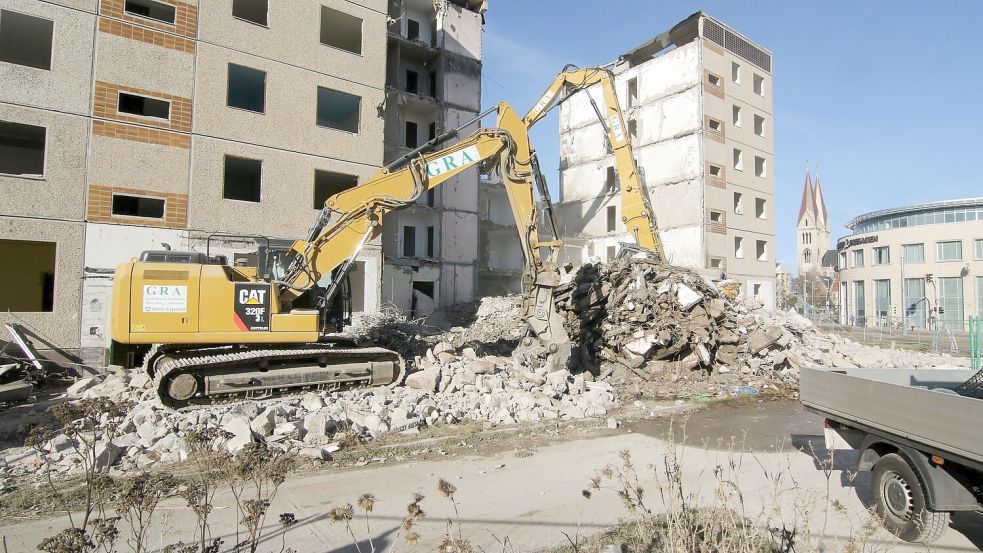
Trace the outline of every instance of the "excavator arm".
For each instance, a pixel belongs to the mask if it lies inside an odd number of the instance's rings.
[[[619,176],[622,208],[622,220],[640,248],[657,253],[660,259],[665,259],[663,247],[659,236],[656,220],[642,185],[622,111],[619,104],[614,86],[614,78],[611,72],[604,68],[572,68],[568,65],[554,80],[523,120],[526,128],[530,128],[545,116],[551,108],[578,91],[600,84],[605,104],[604,113],[591,101],[604,128],[614,154],[616,171]]]
[[[524,308],[524,317],[532,331],[551,352],[569,349],[569,340],[553,304],[553,288],[560,284],[556,260],[561,244],[558,240],[540,240],[538,214],[534,193],[538,173],[526,126],[510,106],[502,101],[497,108],[497,127],[479,130],[457,144],[438,151],[423,153],[398,170],[383,169],[363,184],[330,197],[317,223],[306,240],[296,241],[290,250],[293,260],[284,279],[279,282],[281,303],[286,306],[329,274],[333,281],[325,296],[330,301],[338,285],[364,245],[381,234],[383,218],[392,211],[411,204],[423,193],[442,184],[470,167],[479,166],[486,170],[497,164],[509,199],[518,231],[525,262],[523,280],[527,294]]]

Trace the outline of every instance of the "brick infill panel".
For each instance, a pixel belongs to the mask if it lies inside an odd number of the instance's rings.
[[[125,0],[100,0],[100,15],[116,18],[147,27],[178,34],[186,37],[193,38],[197,36],[197,6],[176,0],[156,0],[159,2],[175,6],[175,23],[171,24],[161,21],[128,13],[124,9]]]
[[[95,94],[93,104],[93,114],[97,117],[185,132],[190,132],[192,124],[192,103],[191,99],[139,88],[98,81],[95,85]],[[119,92],[124,92],[169,101],[170,105],[169,119],[162,119],[134,115],[117,112]]]
[[[171,34],[142,27],[121,21],[104,18],[99,19],[99,31],[105,33],[142,42],[191,54],[195,53],[195,40],[181,37]]]
[[[143,190],[134,188],[89,184],[88,191],[87,220],[91,222],[104,222],[121,223],[155,227],[178,228],[187,228],[188,198],[187,194]],[[165,199],[165,210],[163,219],[135,217],[116,215],[112,213],[112,197],[114,193]]]
[[[190,135],[122,123],[117,123],[108,121],[94,120],[93,125],[93,134],[106,137],[123,139],[146,143],[189,149],[191,144],[191,139]]]

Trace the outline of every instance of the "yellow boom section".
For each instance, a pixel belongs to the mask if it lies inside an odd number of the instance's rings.
[[[566,90],[570,90],[570,94],[597,84],[601,86],[605,104],[605,113],[598,112],[615,156],[615,166],[619,177],[622,208],[622,220],[640,247],[657,253],[661,259],[665,258],[655,217],[642,186],[623,115],[617,97],[611,72],[603,68],[562,70],[522,121],[528,129],[545,116],[551,106],[567,97],[558,98]]]
[[[555,263],[561,245],[558,240],[540,241],[534,188],[536,175],[533,165],[534,155],[525,125],[508,103],[498,103],[498,120],[495,128],[480,129],[459,143],[439,151],[423,153],[399,170],[382,169],[364,184],[334,195],[326,201],[321,220],[307,241],[295,241],[290,253],[295,260],[282,283],[281,302],[288,304],[324,277],[353,260],[363,246],[381,233],[383,219],[388,213],[411,203],[428,190],[440,185],[466,169],[480,165],[483,171],[497,163],[512,208],[525,261],[523,280],[527,293],[525,317],[533,332],[548,344],[569,345],[552,300],[552,289],[559,284],[559,273]]]

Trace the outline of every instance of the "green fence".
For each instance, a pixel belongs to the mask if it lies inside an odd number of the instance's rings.
[[[971,363],[971,367],[976,370],[983,368],[983,362],[980,361],[983,356],[983,329],[983,317],[977,317],[969,317],[969,334]]]

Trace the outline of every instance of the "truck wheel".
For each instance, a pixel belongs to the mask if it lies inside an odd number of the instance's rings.
[[[886,528],[906,542],[930,543],[939,538],[948,527],[949,513],[933,511],[927,508],[925,494],[921,481],[910,466],[900,455],[892,453],[880,458],[873,468],[872,487],[876,510]]]

